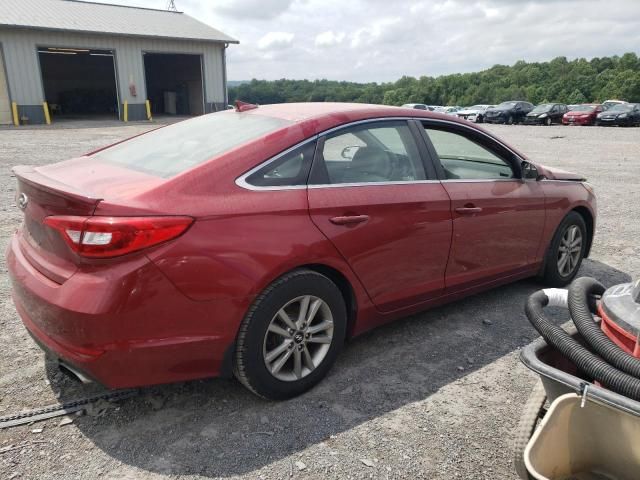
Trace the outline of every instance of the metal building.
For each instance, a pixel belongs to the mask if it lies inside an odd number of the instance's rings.
[[[44,123],[50,118],[54,121],[65,118],[118,118],[122,120],[144,120],[150,115],[196,115],[226,108],[227,100],[225,52],[229,44],[238,42],[225,34],[183,13],[72,0],[0,0],[0,123]]]

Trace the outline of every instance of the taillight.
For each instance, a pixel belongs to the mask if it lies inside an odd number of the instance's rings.
[[[90,217],[72,216],[49,216],[44,219],[44,224],[58,231],[69,246],[73,251],[84,257],[99,258],[108,258],[123,255],[144,249],[178,237],[186,231],[194,221],[191,217],[106,217],[94,216]]]

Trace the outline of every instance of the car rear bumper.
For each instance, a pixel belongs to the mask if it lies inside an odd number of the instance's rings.
[[[199,302],[188,299],[144,256],[98,268],[80,270],[62,284],[55,283],[33,268],[21,250],[18,233],[13,238],[7,250],[6,258],[13,289],[12,295],[17,312],[31,335],[52,356],[110,388],[122,388],[174,382],[219,375],[225,363],[225,355],[232,345],[247,302],[222,300]]]

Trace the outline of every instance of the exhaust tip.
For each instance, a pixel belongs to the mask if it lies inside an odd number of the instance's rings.
[[[59,362],[58,366],[60,371],[67,376],[75,381],[80,382],[84,384],[88,384],[93,383],[91,379],[73,367],[69,365],[62,362]]]

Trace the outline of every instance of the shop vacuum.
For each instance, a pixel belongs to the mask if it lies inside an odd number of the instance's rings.
[[[590,378],[596,384],[633,400],[640,401],[640,279],[635,282],[617,285],[608,289],[592,278],[584,277],[573,281],[568,290],[552,289],[540,290],[529,297],[525,307],[527,317],[548,344],[554,347],[574,363],[585,378]],[[580,340],[569,335],[565,330],[551,322],[544,312],[544,308],[549,306],[568,307],[572,319],[580,335]]]

